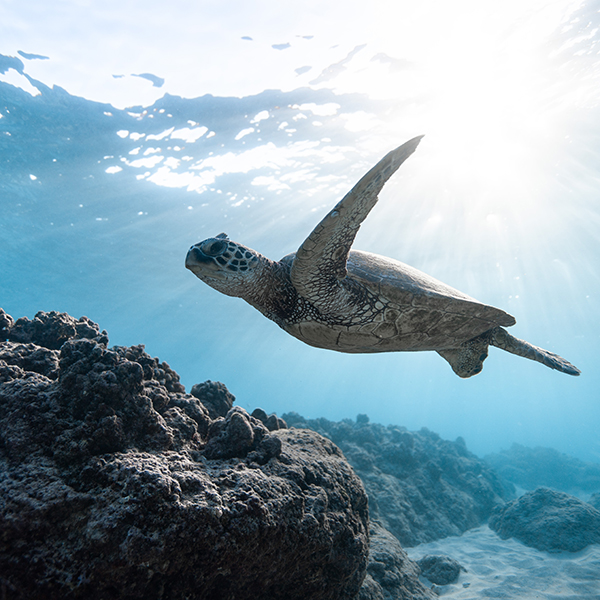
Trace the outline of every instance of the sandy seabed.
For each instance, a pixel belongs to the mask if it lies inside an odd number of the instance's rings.
[[[440,596],[465,600],[495,599],[600,600],[600,545],[592,545],[579,552],[548,553],[531,548],[513,539],[501,540],[487,525],[471,530],[460,536],[450,537],[412,548],[406,549],[411,559],[416,560],[427,554],[445,554],[459,562],[467,571],[461,572],[458,583],[434,587]],[[423,583],[431,587],[429,580],[422,579]]]

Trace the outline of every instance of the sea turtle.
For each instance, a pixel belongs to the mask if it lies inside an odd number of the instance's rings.
[[[294,254],[290,254],[275,262],[247,247],[232,241],[223,233],[193,245],[187,253],[185,265],[200,279],[215,289],[229,296],[241,297],[291,335],[312,346],[349,353],[365,353],[403,351],[437,351],[460,377],[470,377],[480,372],[490,344],[568,374],[579,375],[580,371],[560,356],[513,337],[503,328],[516,324],[514,317],[499,309],[485,305],[410,266],[389,258],[366,252],[350,250],[358,229],[378,200],[378,194],[387,180],[414,151],[421,140],[420,135],[389,153],[358,182],[354,187],[324,218]]]

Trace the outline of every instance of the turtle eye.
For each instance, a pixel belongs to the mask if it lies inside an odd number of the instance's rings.
[[[207,256],[216,257],[221,255],[227,248],[227,244],[225,241],[218,239],[212,239],[205,242],[201,248],[202,252]]]

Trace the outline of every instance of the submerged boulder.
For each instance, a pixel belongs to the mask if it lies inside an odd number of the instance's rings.
[[[495,510],[489,521],[489,527],[503,539],[512,537],[527,545],[540,550],[552,552],[565,551],[576,552],[591,544],[600,544],[600,512],[591,505],[563,492],[559,492],[546,488],[539,488]]]
[[[0,313],[3,340],[0,344],[0,586],[3,599],[199,599],[216,600],[273,599],[348,599],[356,597],[366,574],[368,547],[368,510],[365,489],[340,451],[330,440],[308,430],[270,429],[260,420],[229,404],[230,395],[224,386],[210,382],[195,389],[200,398],[186,394],[177,374],[167,364],[145,354],[143,346],[107,348],[108,336],[91,321],[57,313],[37,313],[33,323]]]
[[[457,582],[461,569],[464,570],[458,562],[450,557],[445,555],[426,555],[417,561],[417,563],[421,570],[421,574],[430,581],[437,585],[446,585]]]

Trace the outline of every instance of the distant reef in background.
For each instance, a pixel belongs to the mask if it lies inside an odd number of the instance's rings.
[[[552,448],[540,447],[531,448],[515,443],[507,450],[485,456],[484,460],[489,463],[502,478],[526,490],[533,490],[538,487],[542,486],[576,495],[584,495],[600,491],[600,464],[582,461],[576,458],[560,452]]]

